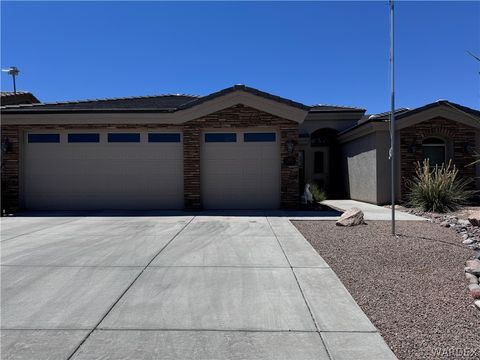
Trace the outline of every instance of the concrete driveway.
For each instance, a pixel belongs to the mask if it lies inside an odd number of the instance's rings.
[[[352,359],[395,359],[394,355],[330,268],[286,218],[256,213],[252,216],[212,216],[184,213],[174,216],[161,216],[146,213],[90,216],[39,216],[3,218],[1,250],[1,359],[209,359],[269,359],[273,360]]]

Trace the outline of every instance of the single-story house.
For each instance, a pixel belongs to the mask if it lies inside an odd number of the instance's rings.
[[[270,209],[298,207],[305,182],[316,181],[332,199],[346,197],[378,204],[388,203],[389,199],[390,172],[388,118],[390,114],[365,115],[366,109],[328,105],[309,106],[242,85],[234,86],[206,96],[195,96],[182,94],[1,106],[2,174],[2,208],[8,211],[29,210],[172,209]],[[464,176],[475,177],[480,169],[467,165],[472,162],[475,149],[480,143],[480,111],[446,101],[438,101],[416,109],[399,109],[397,113],[398,163],[399,179],[412,176],[415,162],[428,156],[433,164],[452,160]],[[402,181],[398,181],[397,195],[399,200],[405,191]]]

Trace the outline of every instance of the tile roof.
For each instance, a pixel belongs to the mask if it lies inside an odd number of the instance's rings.
[[[411,109],[409,108],[400,108],[395,110],[395,119],[400,120],[415,114],[435,107],[442,106],[447,106],[461,112],[465,113],[470,116],[472,115],[476,117],[480,122],[480,110],[475,109],[471,108],[445,100],[439,100],[420,107]],[[356,125],[341,132],[340,134],[346,133],[362,125],[372,122],[384,122],[388,121],[391,111],[382,113],[369,115],[366,115],[360,119]]]
[[[17,95],[26,94],[30,94],[30,92],[24,91],[17,91],[16,94],[12,91],[0,91],[1,97],[5,97]]]
[[[358,112],[363,111],[364,113],[367,109],[362,108],[347,106],[338,105],[326,104],[316,104],[311,106],[311,110],[309,111],[316,112],[314,111],[334,112],[338,111],[340,112],[344,111],[353,112]]]
[[[367,114],[359,120],[359,124],[364,122],[371,121],[384,121],[389,120],[391,111],[375,114]],[[395,109],[395,115],[399,115],[409,111],[411,110],[408,108],[397,108],[399,109]]]
[[[168,94],[148,96],[141,96],[120,98],[100,99],[46,103],[2,107],[2,113],[8,113],[67,112],[173,112],[195,106],[212,99],[235,91],[240,90],[292,106],[308,110],[309,107],[300,103],[273,95],[244,85],[235,85],[233,86],[205,96],[201,96],[182,94]]]
[[[16,93],[12,91],[1,91],[0,106],[13,105],[24,104],[41,103],[32,93],[25,91],[17,91]]]
[[[411,109],[409,108],[400,108],[395,110],[396,119],[400,119],[431,108],[444,105],[469,114],[473,115],[480,116],[480,111],[472,108],[466,107],[462,105],[451,102],[447,100],[439,100],[425,105],[420,107]],[[359,123],[364,122],[369,120],[374,121],[384,121],[389,120],[390,115],[390,111],[378,114],[367,115],[359,121]]]
[[[164,94],[160,95],[142,96],[116,98],[94,99],[90,99],[74,101],[56,102],[25,105],[9,106],[8,110],[13,109],[31,111],[49,111],[47,110],[62,111],[89,110],[104,110],[108,109],[115,110],[142,109],[152,109],[169,111],[177,108],[181,105],[188,103],[199,98],[199,96],[182,94]]]

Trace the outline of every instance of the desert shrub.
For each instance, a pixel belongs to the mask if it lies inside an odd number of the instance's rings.
[[[310,192],[311,192],[313,197],[316,202],[320,202],[326,200],[326,196],[325,191],[318,186],[319,185],[314,182],[310,182],[309,185]]]
[[[431,167],[427,158],[421,163],[416,163],[416,175],[411,179],[405,179],[407,188],[407,205],[420,208],[424,211],[440,212],[440,213],[457,210],[460,206],[465,205],[468,201],[477,191],[468,189],[472,179],[458,178],[458,169],[449,162],[447,166],[439,166]]]

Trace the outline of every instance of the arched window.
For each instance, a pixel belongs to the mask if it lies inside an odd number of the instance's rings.
[[[437,165],[440,166],[445,163],[446,155],[446,146],[445,141],[439,138],[433,137],[428,137],[430,138],[425,138],[422,142],[423,151],[425,159],[429,159],[429,163],[432,168]]]

